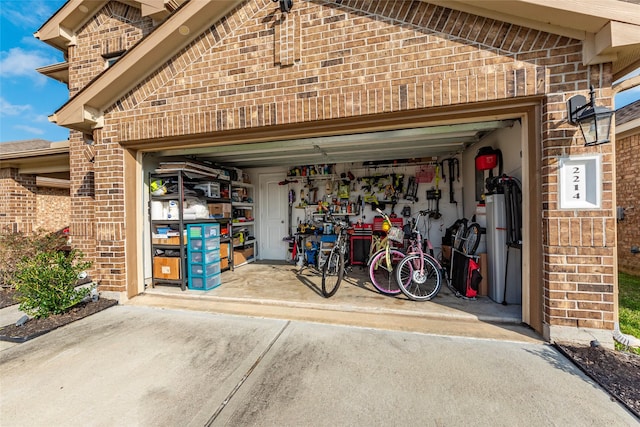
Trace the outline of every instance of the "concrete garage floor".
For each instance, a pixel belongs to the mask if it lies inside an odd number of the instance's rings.
[[[541,337],[521,323],[521,305],[500,305],[485,296],[472,300],[457,298],[445,285],[434,300],[425,302],[410,301],[403,295],[392,297],[379,294],[368,280],[368,272],[355,265],[332,298],[324,298],[321,293],[321,275],[313,269],[305,268],[300,274],[294,264],[257,262],[238,267],[233,271],[222,272],[222,285],[209,291],[182,290],[177,286],[159,285],[132,299],[127,304],[152,306],[273,318],[286,319],[438,334],[521,341],[540,341]]]

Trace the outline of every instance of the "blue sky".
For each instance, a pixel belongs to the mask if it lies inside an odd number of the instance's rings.
[[[45,139],[51,141],[60,141],[68,138],[68,130],[49,123],[47,117],[56,111],[67,100],[68,92],[65,85],[38,73],[34,69],[64,61],[61,52],[34,38],[33,33],[56,11],[64,4],[66,0],[0,0],[0,142],[34,139]],[[640,86],[620,94],[616,98],[616,108],[620,107],[636,100],[640,99]]]
[[[38,73],[34,69],[64,61],[61,52],[34,38],[33,33],[57,10],[64,4],[66,0],[0,0],[0,142],[30,139],[42,139],[57,141],[68,139],[68,130],[48,122],[48,116],[57,110],[67,99],[68,91],[65,85]]]

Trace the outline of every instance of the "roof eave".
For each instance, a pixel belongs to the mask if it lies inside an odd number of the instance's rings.
[[[616,125],[615,131],[617,140],[619,139],[638,134],[640,134],[640,118],[636,118],[638,119],[631,120],[621,125]]]
[[[0,160],[6,161],[16,159],[21,159],[41,157],[50,156],[60,154],[69,154],[69,141],[64,141],[62,142],[52,143],[49,148],[45,148],[33,150],[25,151],[17,151],[8,153],[4,153],[0,154]]]
[[[487,0],[480,2],[476,0],[422,0],[427,2],[489,18],[503,21],[583,41],[583,64],[588,65],[613,62],[614,79],[621,77],[640,65],[637,53],[640,48],[640,5],[616,0],[601,0],[597,2],[586,2],[579,0],[567,0],[560,2],[553,0],[515,0],[511,1]]]
[[[93,1],[81,0],[69,0],[46,22],[34,33],[34,37],[64,52],[66,52],[69,45],[75,43],[75,32],[90,19],[95,15],[95,13],[107,4],[108,0]]]
[[[36,71],[48,77],[56,80],[63,83],[68,84],[69,80],[69,65],[66,61],[61,63],[59,63],[37,68]]]
[[[90,131],[103,125],[102,118],[104,110],[125,94],[138,82],[156,70],[149,68],[147,64],[161,64],[205,31],[213,22],[217,22],[243,0],[218,0],[216,1],[199,1],[189,2],[167,19],[160,27],[143,39],[112,66],[99,76],[58,110],[50,119],[61,126],[82,131]]]
[[[34,37],[62,51],[66,52],[69,45],[75,43],[75,33],[102,8],[110,1],[108,0],[69,0],[48,20],[34,33]],[[149,16],[156,22],[160,22],[168,17],[172,10],[187,0],[119,0],[120,2],[132,5],[141,9],[142,16]]]

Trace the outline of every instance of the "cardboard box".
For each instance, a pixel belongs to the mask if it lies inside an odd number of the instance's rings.
[[[442,246],[442,252],[443,258],[450,261],[451,259],[451,246],[443,245]]]
[[[227,242],[222,242],[224,243],[220,243],[220,258],[221,260],[224,258],[228,258],[229,252],[229,243]]]
[[[488,260],[487,253],[479,253],[479,261],[480,273],[482,276],[482,280],[479,285],[478,290],[478,294],[482,296],[487,296],[488,294],[489,273],[488,266]]]
[[[231,218],[231,213],[232,211],[230,203],[209,203],[208,205],[209,215],[213,217],[220,218]]]
[[[235,266],[239,265],[245,262],[254,257],[254,247],[248,247],[243,249],[239,248],[234,248],[233,255],[233,262]]]
[[[224,242],[220,244],[220,266],[221,270],[225,270],[229,268],[229,247],[230,243],[228,242]]]
[[[167,245],[180,245],[180,238],[181,237],[177,236],[176,237],[160,238],[152,238],[152,243],[154,244]]]
[[[181,258],[177,257],[159,257],[157,256],[153,258],[153,274],[154,278],[175,280],[179,280],[181,278],[180,273],[180,262]]]

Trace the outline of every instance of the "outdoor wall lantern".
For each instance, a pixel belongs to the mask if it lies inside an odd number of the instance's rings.
[[[585,97],[581,95],[574,96],[567,101],[568,121],[574,125],[579,125],[585,141],[585,146],[599,145],[610,141],[610,131],[613,112],[609,109],[605,107],[595,105],[595,94],[593,86],[590,86],[590,99],[588,103]]]
[[[273,2],[277,2],[279,1],[280,5],[280,9],[282,13],[287,13],[291,10],[293,2],[293,0],[272,0]]]

